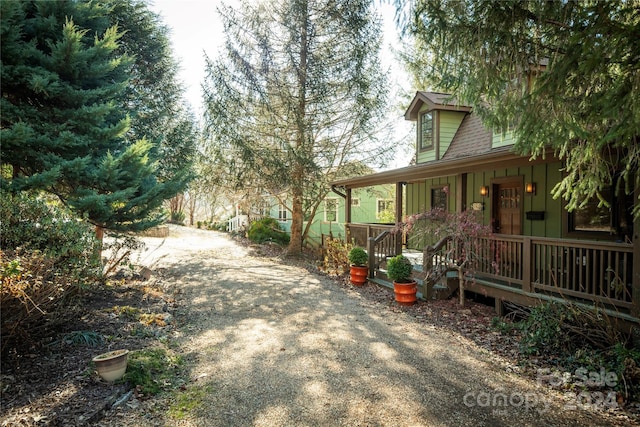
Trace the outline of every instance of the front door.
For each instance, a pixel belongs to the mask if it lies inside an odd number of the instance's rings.
[[[493,208],[493,225],[495,233],[503,234],[520,235],[522,232],[522,183],[519,181],[511,181],[493,185]]]

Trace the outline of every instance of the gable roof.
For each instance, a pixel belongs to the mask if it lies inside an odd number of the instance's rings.
[[[419,112],[423,105],[427,104],[430,109],[448,110],[466,112],[464,119],[455,134],[447,150],[440,160],[436,160],[387,171],[335,181],[331,183],[333,187],[356,188],[389,183],[398,183],[417,182],[425,179],[458,174],[462,171],[467,172],[479,171],[498,167],[523,165],[543,163],[554,157],[553,151],[547,150],[545,155],[534,159],[514,153],[511,146],[492,148],[492,132],[483,125],[479,116],[473,114],[470,106],[460,105],[448,94],[429,92],[417,92],[405,114],[405,120],[417,120]]]
[[[427,105],[429,110],[435,109],[442,110],[460,111],[471,112],[471,106],[461,104],[454,98],[450,94],[435,92],[417,91],[411,103],[405,112],[405,119],[414,121],[417,120],[419,113],[423,105]]]

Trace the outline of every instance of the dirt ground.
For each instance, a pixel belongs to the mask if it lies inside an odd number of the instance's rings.
[[[506,381],[497,387],[520,387],[548,397],[535,386],[534,371],[543,361],[525,361],[519,356],[517,336],[505,336],[492,329],[493,308],[473,301],[461,310],[456,300],[423,302],[407,308],[394,304],[391,290],[373,285],[353,287],[343,278],[331,278],[318,271],[313,260],[284,261],[278,248],[268,245],[252,245],[220,233],[172,226],[169,238],[144,238],[146,249],[132,259],[136,267],[109,286],[87,293],[77,306],[75,320],[54,331],[45,342],[36,343],[2,360],[0,424],[4,426],[161,425],[454,425],[553,425],[638,425],[631,411],[559,412],[541,420],[536,412],[470,407],[435,404],[430,399],[442,399],[442,390],[427,398],[423,406],[401,403],[415,412],[409,416],[397,413],[392,406],[405,387],[396,384],[397,377],[406,375],[418,382],[406,392],[433,387],[438,382],[424,377],[437,373],[430,359],[422,359],[421,352],[471,358],[466,365],[498,370],[495,381]],[[89,360],[95,355],[118,348],[136,349],[163,346],[184,355],[186,366],[179,384],[165,384],[167,392],[150,398],[122,383],[107,384],[98,377]],[[176,400],[206,389],[189,411],[168,416],[166,411]],[[438,380],[450,388],[449,399],[466,386],[455,377],[463,373],[452,368]],[[92,331],[104,338],[94,347],[73,339],[81,331]],[[132,307],[161,320],[145,323],[127,316],[123,307]],[[237,260],[250,260],[246,279],[235,279]],[[330,377],[337,371],[344,371],[358,358],[363,358],[347,379]],[[400,366],[406,354],[389,359],[402,346],[417,353]],[[391,350],[388,344],[403,337],[414,337],[422,346],[400,342]],[[236,363],[251,370],[234,374],[220,372]],[[308,274],[306,291],[296,287],[298,274]],[[460,377],[484,383],[483,374],[466,373]],[[304,394],[309,396],[295,406],[281,403],[300,399]],[[293,366],[281,375],[279,361]],[[286,282],[282,287],[269,274],[274,273]],[[563,393],[551,393],[556,407]],[[331,310],[324,305],[331,301],[340,304]],[[345,324],[347,318],[357,322]]]

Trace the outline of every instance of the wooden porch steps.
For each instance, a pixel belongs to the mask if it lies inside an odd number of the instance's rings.
[[[417,298],[424,300],[428,299],[427,298],[426,292],[430,294],[429,299],[434,300],[442,300],[450,298],[457,290],[459,286],[457,276],[454,281],[449,280],[448,285],[443,283],[438,283],[432,286],[431,292],[427,292],[426,291],[423,279],[415,278],[415,279],[418,284]],[[377,269],[375,278],[368,278],[369,281],[378,285],[393,289],[393,283],[388,277],[385,269]],[[414,272],[421,274],[422,272],[422,265],[414,265]]]

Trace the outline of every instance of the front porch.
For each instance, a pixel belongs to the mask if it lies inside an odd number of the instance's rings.
[[[496,234],[479,240],[477,244],[480,255],[472,267],[467,270],[468,275],[465,281],[465,290],[493,298],[496,302],[496,310],[501,313],[503,300],[530,307],[544,301],[568,301],[598,307],[618,319],[635,324],[639,323],[640,293],[633,288],[633,244]],[[387,281],[385,271],[387,258],[405,252],[415,263],[416,277],[424,278],[432,269],[443,269],[443,255],[451,250],[451,242],[443,242],[440,248],[428,246],[422,251],[406,251],[404,236],[394,232],[395,226],[382,224],[351,224],[346,225],[348,239],[358,245],[366,248],[369,255],[369,279],[385,285]],[[444,284],[422,279],[418,286],[423,299],[432,299],[435,293],[434,288]]]

